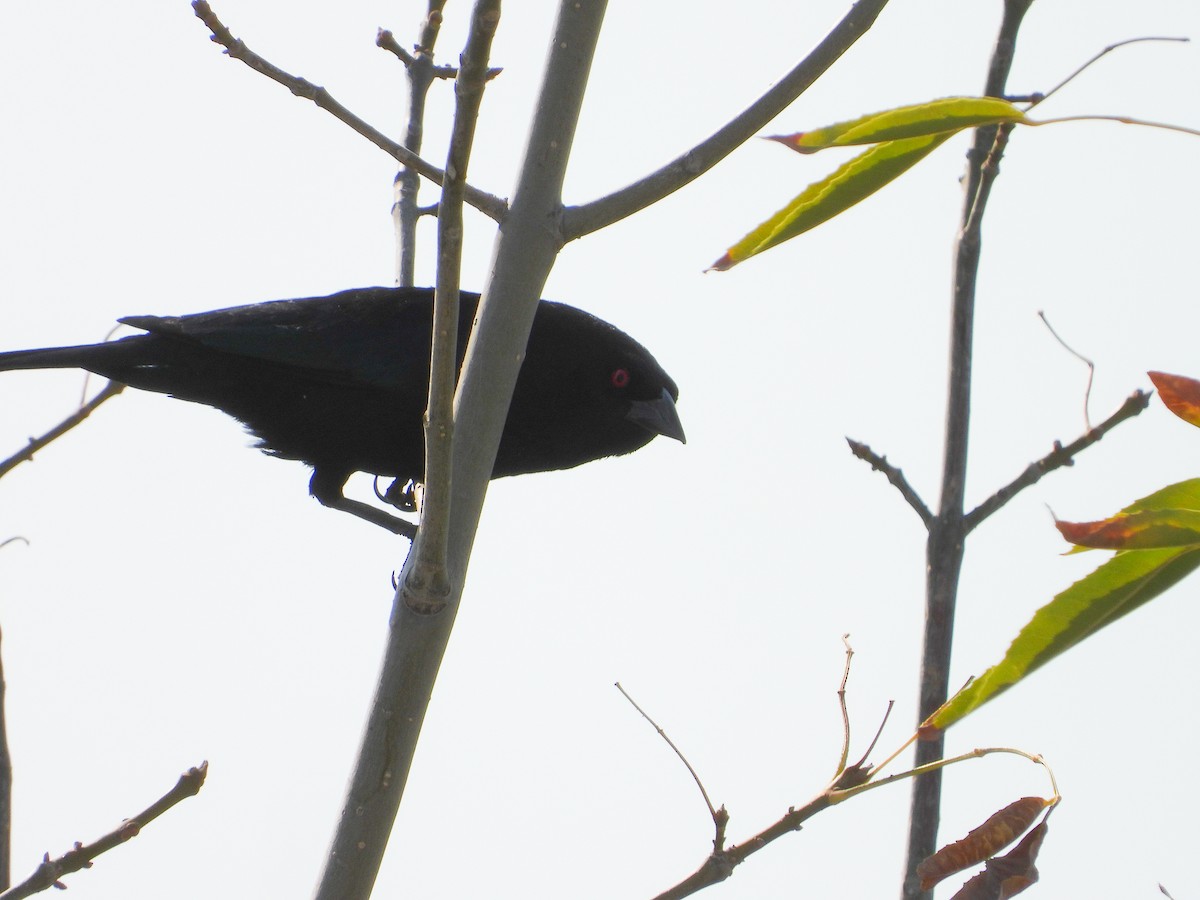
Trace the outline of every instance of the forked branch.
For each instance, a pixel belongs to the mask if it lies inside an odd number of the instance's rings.
[[[443,171],[384,135],[345,107],[323,87],[315,85],[303,78],[289,74],[249,49],[243,41],[235,37],[216,15],[206,0],[193,0],[194,12],[210,30],[212,40],[225,48],[228,55],[287,88],[295,95],[311,101],[400,162],[440,185],[444,179]],[[465,201],[494,220],[501,221],[507,210],[507,204],[502,199],[468,185],[464,193]]]

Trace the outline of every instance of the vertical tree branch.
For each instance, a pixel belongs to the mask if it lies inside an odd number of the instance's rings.
[[[318,900],[368,900],[411,766],[417,740],[461,597],[469,557],[500,437],[540,293],[562,243],[556,224],[561,216],[561,188],[606,3],[602,0],[560,0],[549,56],[511,209],[497,238],[491,268],[456,393],[454,427],[460,439],[454,442],[450,534],[448,553],[451,592],[442,611],[433,615],[417,613],[398,597],[394,605],[387,650],[359,756],[317,895]],[[411,553],[400,578],[404,584],[413,558]]]
[[[955,256],[949,380],[941,499],[938,512],[930,523],[927,545],[927,576],[925,630],[920,677],[918,722],[923,720],[947,699],[957,590],[963,560],[966,529],[964,504],[970,413],[973,327],[977,279],[982,240],[981,221],[992,182],[998,173],[999,153],[993,153],[999,134],[995,127],[978,129],[968,160],[962,223]],[[915,871],[917,864],[936,850],[942,780],[940,768],[914,780],[908,845],[902,894],[903,900],[929,899],[933,893],[921,890]],[[986,96],[1003,96],[1012,63],[1017,33],[1032,0],[1006,0],[1004,15],[989,70],[985,91]],[[944,738],[917,743],[915,766],[921,766],[944,756]]]
[[[480,0],[475,8],[471,29],[455,83],[456,109],[438,214],[438,255],[429,395],[425,421],[425,492],[421,526],[411,551],[412,561],[400,589],[406,603],[415,603],[418,611],[436,612],[450,591],[446,560],[449,525],[453,431],[453,404],[457,367],[460,276],[463,234],[463,207],[468,165],[487,76],[490,49],[500,17],[500,0]]]
[[[405,63],[409,92],[409,106],[403,146],[419,156],[423,139],[423,122],[427,93],[434,79],[434,48],[439,32],[445,0],[430,0],[427,14],[415,52]],[[398,286],[413,286],[415,282],[416,230],[420,215],[418,203],[420,173],[405,164],[398,171],[394,181],[395,199],[393,207],[393,217],[397,239],[396,282]]]

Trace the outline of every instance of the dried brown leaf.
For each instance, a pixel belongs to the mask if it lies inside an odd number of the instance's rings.
[[[917,874],[921,879],[921,890],[928,890],[948,876],[990,859],[1025,831],[1050,802],[1040,797],[1026,797],[1015,801],[992,815],[982,824],[970,832],[965,838],[943,847],[918,865]]]

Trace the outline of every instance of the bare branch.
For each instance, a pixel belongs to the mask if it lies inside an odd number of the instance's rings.
[[[228,55],[289,89],[294,95],[311,101],[403,164],[409,166],[425,177],[440,185],[445,177],[441,170],[387,137],[347,109],[324,88],[282,70],[249,49],[243,41],[234,37],[227,27],[218,19],[206,0],[194,0],[193,5],[196,14],[211,31],[213,41],[225,47]],[[496,221],[500,221],[507,212],[507,204],[502,199],[468,186],[464,194],[466,202]]]
[[[377,31],[376,43],[378,47],[394,54],[404,65],[409,66],[416,64],[417,58],[400,46],[391,31],[382,28]],[[460,69],[452,66],[434,66],[431,71],[432,77],[437,79],[450,80],[457,78]],[[492,67],[485,70],[485,79],[490,81],[503,72],[503,67]],[[432,48],[422,47],[422,52]]]
[[[1049,332],[1062,347],[1086,365],[1088,369],[1088,375],[1084,397],[1084,415],[1085,427],[1089,432],[1092,428],[1089,410],[1091,393],[1095,371],[1095,363],[1072,348],[1057,332],[1050,324],[1043,311],[1039,310],[1037,314]]]
[[[648,176],[611,194],[585,204],[566,208],[563,215],[562,229],[565,240],[570,241],[612,224],[657,202],[703,174],[743,144],[795,100],[869,29],[889,0],[858,0],[847,15],[811,53],[753,104],[707,139]]]
[[[723,806],[720,812],[714,807],[707,791],[696,771],[678,747],[670,738],[662,727],[637,704],[619,682],[613,684],[640,715],[650,724],[673,751],[684,765],[694,780],[712,817],[718,828],[718,838],[714,846],[719,851],[723,842],[720,839],[724,824],[728,817]]]
[[[790,808],[784,816],[754,836],[724,851],[714,851],[695,872],[671,888],[657,895],[653,900],[680,900],[710,886],[725,880],[733,873],[734,869],[752,855],[784,835],[801,830],[803,822],[832,805],[833,797],[831,787],[800,808]]]
[[[463,234],[463,191],[486,81],[487,60],[500,18],[500,0],[480,0],[473,9],[470,32],[462,57],[462,69],[455,83],[456,107],[438,219],[438,255],[428,404],[425,419],[425,503],[419,536],[412,550],[413,557],[400,591],[407,606],[417,612],[434,613],[443,609],[450,592],[447,558],[450,517],[452,451],[454,427],[453,406],[457,368],[458,327]]]
[[[76,843],[73,849],[52,861],[46,853],[42,863],[28,879],[0,894],[0,900],[14,900],[27,897],[52,887],[66,889],[60,880],[64,876],[91,866],[91,861],[103,853],[135,837],[143,827],[186,798],[196,795],[204,783],[208,765],[206,761],[183,773],[173,788],[143,811],[124,822],[112,831],[89,845]]]
[[[976,130],[964,178],[964,206],[954,258],[948,382],[941,489],[937,515],[930,522],[926,553],[926,598],[919,688],[918,717],[923,721],[947,699],[958,585],[964,558],[967,528],[964,513],[970,423],[976,290],[982,250],[982,220],[1010,129],[985,126]],[[923,890],[915,873],[918,863],[936,850],[942,783],[941,771],[934,771],[914,783],[901,900],[929,900],[931,893]],[[1012,65],[1020,26],[1033,0],[1005,0],[1003,16],[990,61],[983,95],[991,97],[1004,97]],[[917,743],[914,760],[918,766],[944,756],[944,737]]]
[[[849,678],[854,651],[849,642],[849,634],[843,634],[842,638],[845,649],[845,660],[842,678],[837,694],[843,722],[843,744],[837,768],[839,774],[845,769],[848,759],[851,737],[851,725],[846,698],[846,691]]]
[[[410,67],[416,63],[416,58],[399,44],[390,30],[381,28],[377,30],[376,42],[377,46],[394,54],[406,67]]]
[[[885,456],[878,455],[866,444],[847,438],[847,442],[853,454],[871,465],[873,470],[883,472],[888,479],[900,492],[904,498],[919,516],[925,526],[929,527],[933,517],[928,507],[907,481],[901,470],[888,462]]]
[[[122,383],[110,381],[92,400],[82,405],[77,411],[40,437],[30,439],[27,445],[21,451],[0,463],[0,478],[5,475],[19,464],[33,459],[34,454],[56,439],[80,424],[98,407],[107,400],[123,391],[126,386]]]
[[[1190,38],[1184,37],[1149,36],[1124,40],[1105,47],[1055,86],[1042,94],[1032,101],[1034,105],[1043,102],[1063,88],[1088,68],[1109,53],[1128,45],[1144,42],[1188,42]]]
[[[858,762],[847,766],[851,735],[851,725],[846,698],[846,691],[854,652],[848,640],[849,635],[842,635],[846,653],[842,680],[837,693],[843,721],[843,746],[834,780],[831,785],[831,790],[843,789],[861,784],[870,778],[872,771],[867,765],[867,759],[874,749],[882,734],[894,705],[894,701],[890,701],[876,733]]]
[[[446,0],[430,0],[428,12],[413,56],[402,50],[389,32],[379,31],[377,45],[387,46],[389,41],[404,62],[408,87],[407,96],[408,104],[403,145],[412,153],[419,154],[422,146],[425,111],[427,96],[435,77],[434,50],[442,21],[442,8]],[[417,225],[422,214],[418,201],[421,179],[419,172],[402,164],[393,181],[394,199],[392,211],[396,240],[396,285],[412,287],[415,283],[417,249],[416,240]]]
[[[327,856],[316,900],[366,900],[370,895],[411,767],[419,734],[459,605],[470,556],[507,411],[539,299],[561,243],[557,232],[547,227],[562,209],[561,191],[605,6],[604,2],[559,1],[547,62],[510,211],[498,236],[461,373],[455,401],[455,429],[460,438],[454,446],[449,559],[452,591],[444,609],[434,616],[415,613],[398,598],[393,605],[387,646],[359,754],[343,803],[339,828]]]
[[[965,528],[968,533],[997,511],[1024,489],[1037,483],[1042,477],[1058,468],[1073,465],[1075,456],[1101,439],[1113,428],[1123,422],[1136,416],[1146,409],[1152,396],[1150,392],[1138,390],[1128,397],[1119,409],[1107,419],[1070,444],[1065,446],[1056,441],[1052,452],[1029,465],[1022,474],[981,503],[965,517]]]

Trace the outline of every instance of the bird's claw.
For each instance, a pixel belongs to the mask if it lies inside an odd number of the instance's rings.
[[[378,488],[378,478],[374,484],[374,491],[378,499],[404,512],[416,512],[418,508],[417,493],[417,484],[410,479],[403,483],[399,478],[393,481],[386,491],[380,492]]]

